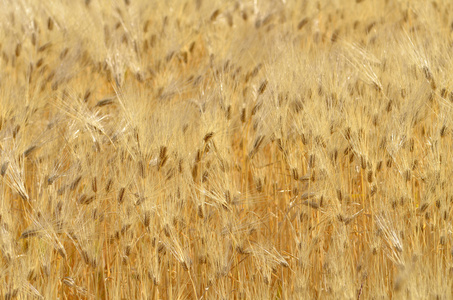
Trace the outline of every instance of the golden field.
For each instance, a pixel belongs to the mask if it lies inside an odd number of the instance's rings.
[[[448,1],[317,1],[265,0],[71,1],[4,0],[0,8],[0,298],[11,299],[453,299],[453,251],[452,230],[453,184],[452,130],[453,126],[453,5]]]

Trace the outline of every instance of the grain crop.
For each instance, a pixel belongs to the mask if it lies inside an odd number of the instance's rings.
[[[133,0],[21,1],[4,0],[0,4],[0,298],[13,299],[453,299],[453,158],[453,5],[450,1],[392,0],[297,1],[293,0],[178,0],[156,1]]]

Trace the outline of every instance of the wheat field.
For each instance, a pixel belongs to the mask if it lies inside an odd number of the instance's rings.
[[[0,296],[4,299],[453,299],[453,243],[452,239],[453,177],[452,134],[453,118],[453,5],[448,1],[370,0],[358,1],[230,0],[103,1],[99,0],[59,1],[3,0],[0,6]]]

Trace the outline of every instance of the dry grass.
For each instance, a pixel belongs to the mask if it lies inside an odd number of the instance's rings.
[[[453,177],[452,137],[453,89],[453,6],[447,1],[335,1],[250,0],[238,1],[106,1],[9,1],[2,1],[0,22],[0,296],[6,299],[388,299],[447,299],[452,297],[453,249],[452,233]]]

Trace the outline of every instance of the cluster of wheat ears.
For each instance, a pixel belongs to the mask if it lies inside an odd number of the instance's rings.
[[[453,186],[452,130],[453,126],[453,5],[448,1],[327,1],[262,0],[72,1],[4,0],[0,9],[0,297],[13,299],[450,299],[453,291],[452,228]]]

